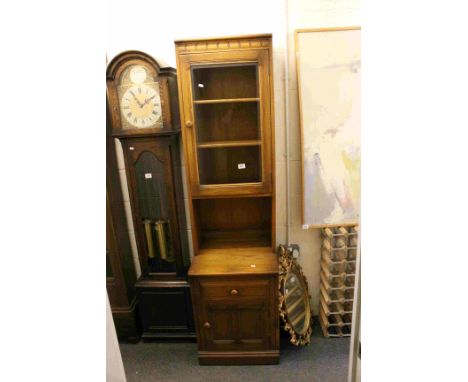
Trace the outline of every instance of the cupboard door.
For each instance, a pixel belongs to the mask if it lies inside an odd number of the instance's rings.
[[[268,50],[257,50],[181,55],[180,60],[182,81],[183,117],[186,121],[183,127],[187,153],[192,196],[198,196],[267,193],[271,192],[271,110]]]
[[[203,333],[206,350],[211,351],[252,350],[257,350],[268,349],[269,345],[268,328],[268,310],[265,305],[264,301],[253,301],[249,302],[243,302],[242,305],[232,304],[224,304],[217,302],[205,302],[203,308],[203,316],[204,320],[200,329]]]

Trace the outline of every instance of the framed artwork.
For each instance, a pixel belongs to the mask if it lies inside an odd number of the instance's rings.
[[[302,221],[304,228],[340,225],[354,225],[359,223],[360,203],[360,78],[361,69],[360,50],[360,27],[335,28],[300,30],[295,30],[295,43],[299,98],[302,159]]]

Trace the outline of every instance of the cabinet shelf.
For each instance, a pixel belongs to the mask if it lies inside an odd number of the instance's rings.
[[[260,146],[261,144],[261,140],[238,140],[234,141],[217,141],[202,143],[198,144],[197,147],[203,149],[213,148],[234,147],[255,146]]]
[[[214,249],[237,248],[268,247],[271,241],[271,233],[267,230],[262,230],[239,230],[235,231],[231,230],[205,231],[202,233],[200,245],[200,249]]]
[[[261,99],[257,97],[255,98],[242,98],[224,99],[220,99],[200,100],[194,100],[193,103],[196,104],[207,104],[226,103],[247,102],[257,102]]]

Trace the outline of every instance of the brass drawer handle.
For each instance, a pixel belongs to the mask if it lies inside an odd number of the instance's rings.
[[[206,328],[210,328],[211,326],[212,325],[208,322],[206,322],[202,325]]]
[[[236,296],[240,294],[239,293],[236,289],[234,289],[230,291],[230,293],[232,296]]]

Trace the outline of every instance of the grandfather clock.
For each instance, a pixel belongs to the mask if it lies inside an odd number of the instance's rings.
[[[189,285],[187,281],[187,272],[190,262],[184,203],[180,155],[180,122],[178,106],[176,70],[168,67],[163,68],[149,55],[136,51],[126,51],[117,56],[109,63],[107,73],[107,89],[111,114],[112,136],[118,138],[122,143],[133,224],[142,274],[135,284],[143,338],[172,337],[195,337]]]

